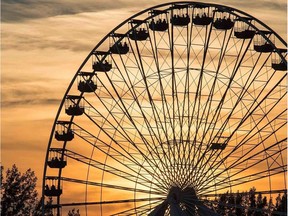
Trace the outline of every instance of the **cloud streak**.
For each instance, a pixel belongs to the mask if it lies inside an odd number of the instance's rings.
[[[66,86],[62,86],[58,80],[58,82],[53,79],[46,79],[46,81],[32,80],[30,77],[30,80],[23,78],[12,78],[6,77],[2,84],[2,96],[1,101],[2,109],[9,109],[13,107],[18,107],[40,105],[46,106],[49,105],[55,105],[59,104],[62,98],[55,89],[58,89],[60,92],[62,88],[66,88]],[[58,88],[51,88],[51,84]]]
[[[160,2],[153,0],[148,2],[146,1],[120,0],[106,1],[108,0],[87,0],[83,1],[65,0],[60,1],[54,0],[2,0],[2,22],[18,22],[23,21],[29,19],[36,19],[56,16],[63,15],[72,15],[85,12],[96,12],[106,10],[121,9],[119,10],[127,9],[133,7],[143,8],[154,5],[160,4]],[[270,0],[254,1],[246,2],[248,1],[239,1],[235,0],[229,1],[218,1],[214,3],[224,3],[231,6],[236,5],[240,8],[247,9],[258,8],[281,11],[286,11],[287,4],[286,1],[280,0],[276,0],[272,2]]]
[[[147,2],[142,2],[130,0],[115,0],[111,1],[103,0],[87,0],[83,1],[65,0],[60,1],[54,0],[2,0],[2,22],[15,22],[24,21],[28,19],[36,19],[56,16],[63,15],[72,15],[85,12],[94,12],[106,10],[120,9],[133,7],[138,6],[143,6],[147,4]],[[149,4],[158,2],[156,1],[149,1]]]
[[[2,49],[5,50],[9,49],[16,50],[28,50],[39,49],[41,50],[51,48],[62,50],[65,49],[67,50],[80,51],[92,49],[92,45],[91,41],[92,34],[87,35],[84,31],[89,31],[93,32],[92,28],[93,24],[91,19],[89,22],[89,18],[83,17],[72,17],[74,18],[67,17],[51,18],[43,20],[28,21],[24,23],[14,24],[3,24],[2,43],[3,41]],[[76,30],[77,23],[85,23],[85,29],[80,30]],[[72,22],[75,25],[71,25]],[[45,28],[42,26],[46,26]]]
[[[75,52],[84,51],[87,53],[111,30],[122,21],[133,15],[134,11],[140,12],[144,6],[150,7],[154,2],[145,3],[142,1],[136,3],[131,0],[106,1],[102,0],[97,1],[87,0],[83,2],[77,2],[69,0],[59,1],[54,0],[42,1],[33,0],[23,1],[18,1],[4,0],[2,3],[2,50],[11,49],[18,50],[45,49],[52,48],[62,50],[70,50]],[[276,0],[272,2],[265,0],[260,2],[239,2],[235,0],[229,1],[224,1],[215,2],[219,4],[223,3],[232,7],[235,5],[240,9],[262,20],[276,31],[283,37],[286,37],[286,9],[287,3],[282,0]],[[281,20],[282,28],[276,23]]]
[[[98,41],[107,34],[118,24],[115,20],[123,20],[132,15],[128,12],[117,10],[112,10],[104,12],[83,13],[72,16],[73,15],[67,15],[35,20],[31,20],[19,23],[3,23],[2,26],[3,31],[2,36],[2,50],[17,50],[21,51],[37,49],[40,50],[52,48],[52,49],[65,50],[70,50],[74,52],[84,51],[88,54],[91,49],[95,46]]]

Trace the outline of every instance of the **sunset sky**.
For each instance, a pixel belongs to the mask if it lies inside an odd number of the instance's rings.
[[[72,78],[80,65],[94,47],[109,31],[121,22],[136,13],[146,8],[166,2],[157,0],[86,0],[80,1],[64,0],[60,1],[52,0],[1,0],[2,15],[1,80],[2,91],[1,100],[2,107],[1,112],[1,164],[6,168],[10,167],[15,163],[23,172],[29,168],[35,171],[38,178],[38,190],[40,193],[41,182],[46,151],[52,125],[62,98]],[[209,3],[224,4],[242,10],[264,22],[286,40],[287,30],[287,0],[240,0],[216,0]]]

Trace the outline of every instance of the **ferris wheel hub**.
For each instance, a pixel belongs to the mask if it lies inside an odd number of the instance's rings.
[[[191,202],[198,200],[196,193],[193,187],[188,187],[184,188],[184,189],[177,186],[172,186],[169,191],[167,198],[168,203],[173,204],[175,204]]]

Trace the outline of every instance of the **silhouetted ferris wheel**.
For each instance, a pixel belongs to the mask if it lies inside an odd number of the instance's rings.
[[[215,197],[228,191],[232,193],[248,191],[253,186],[268,196],[286,191],[287,157],[286,81],[287,69],[287,44],[280,36],[262,22],[244,12],[227,6],[184,1],[159,5],[136,14],[120,24],[101,40],[84,61],[72,80],[65,94],[54,123],[47,151],[43,184],[43,197],[52,197],[53,202],[45,206],[45,210],[52,208],[58,216],[73,208],[79,209],[82,215],[147,215],[151,216],[178,215],[217,215],[215,208]]]

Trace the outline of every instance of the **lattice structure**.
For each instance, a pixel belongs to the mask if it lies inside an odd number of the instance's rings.
[[[212,198],[227,191],[247,191],[253,186],[271,196],[275,193],[286,191],[287,153],[286,85],[287,65],[287,44],[272,30],[262,22],[242,11],[221,5],[192,2],[179,2],[159,5],[145,10],[124,21],[101,40],[87,57],[76,73],[66,92],[56,117],[48,147],[44,172],[43,189],[43,197],[53,196],[53,204],[45,207],[54,209],[57,216],[73,206],[90,215],[216,215]]]

